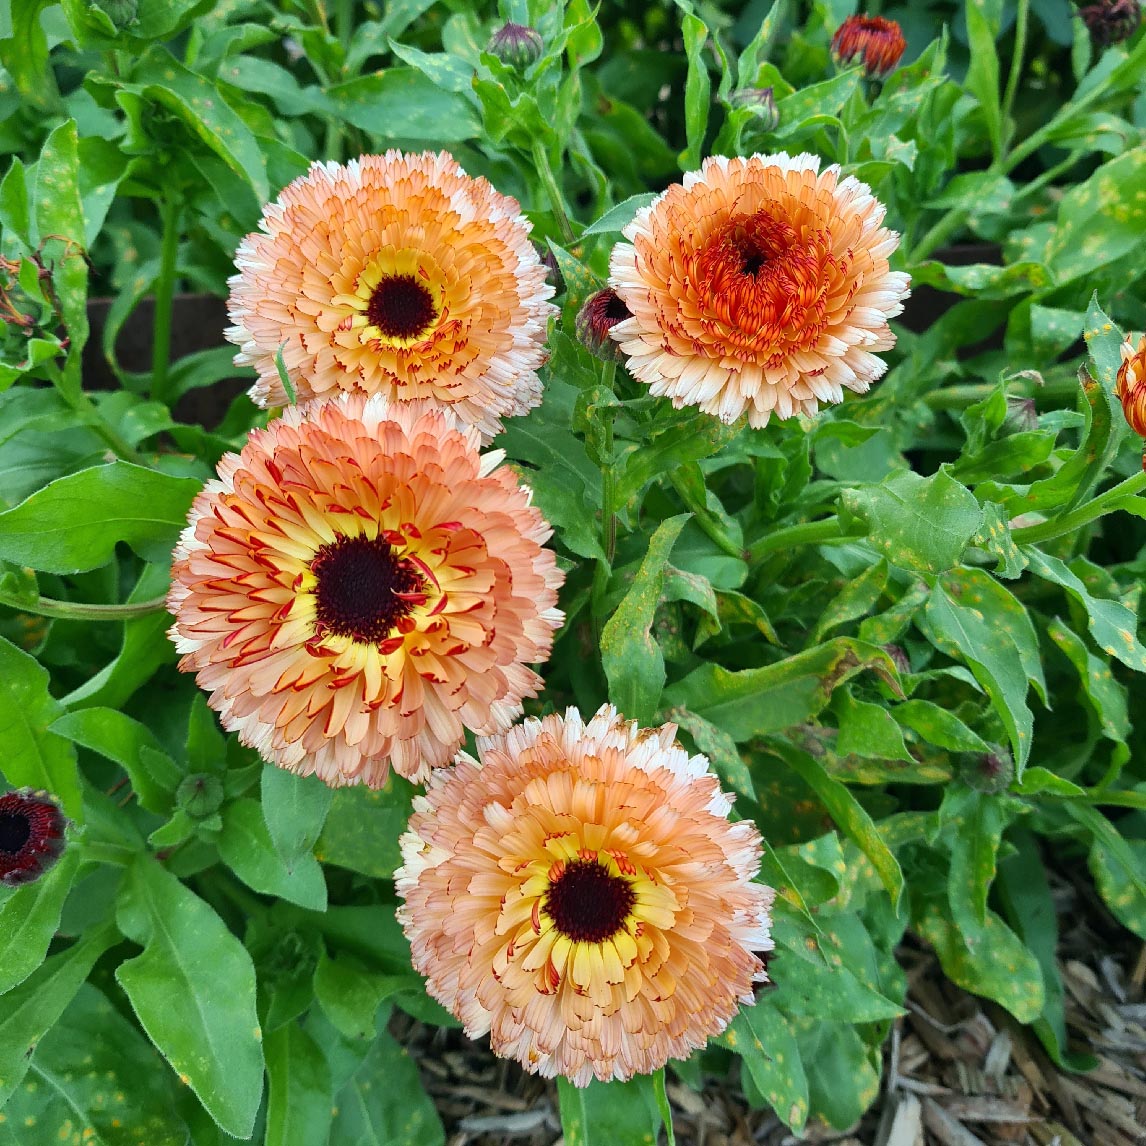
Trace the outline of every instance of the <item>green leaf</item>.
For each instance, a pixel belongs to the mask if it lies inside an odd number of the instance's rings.
[[[808,1086],[798,1044],[784,1015],[765,999],[758,999],[754,1006],[742,1008],[722,1036],[716,1041],[739,1055],[760,1095],[767,1100],[779,1117],[795,1132],[801,1131],[809,1114]]]
[[[850,68],[828,80],[802,87],[777,101],[777,109],[780,119],[776,134],[783,137],[804,129],[807,120],[814,116],[836,116],[858,89],[861,76],[859,69]]]
[[[725,785],[750,799],[756,799],[750,770],[742,758],[734,740],[725,732],[709,722],[684,708],[674,708],[666,714],[667,718],[690,734],[698,750],[708,757],[715,771]]]
[[[415,788],[392,772],[381,789],[370,789],[360,786],[339,789],[335,793],[314,853],[320,861],[379,878],[390,878],[402,860],[397,840],[405,829],[411,810],[411,802]]]
[[[180,531],[186,524],[188,508],[203,486],[194,479],[176,477],[117,460],[59,478],[0,515],[0,558],[45,572],[77,573],[103,566],[113,558],[117,542],[124,541],[146,561],[167,562]]]
[[[994,158],[999,159],[1002,149],[1003,125],[999,85],[999,64],[996,46],[999,29],[999,19],[990,20],[987,11],[987,0],[970,0],[965,6],[971,60],[966,79],[966,86],[978,101],[983,114]]]
[[[973,949],[980,939],[987,915],[987,901],[991,885],[995,877],[998,852],[1003,830],[1008,818],[998,797],[957,785],[947,789],[940,811],[940,825],[950,849],[950,865],[948,871],[948,897],[954,921],[969,948]]]
[[[13,787],[29,787],[48,791],[60,800],[64,810],[72,819],[82,823],[83,813],[75,749],[65,738],[49,731],[49,727],[65,710],[49,691],[49,673],[31,656],[0,636],[0,771]]]
[[[326,1057],[315,1041],[293,1021],[282,1026],[268,1036],[265,1047],[268,1082],[267,1122],[265,1146],[314,1146],[327,1141],[333,1117],[331,1072]]]
[[[1078,801],[1065,801],[1062,808],[1089,833],[1093,842],[1087,861],[1099,892],[1109,909],[1121,923],[1141,938],[1146,939],[1146,841],[1139,840],[1127,841],[1104,815],[1093,807]]]
[[[927,478],[910,471],[895,474],[880,484],[842,491],[840,502],[842,512],[867,526],[867,541],[892,563],[911,570],[939,573],[955,565],[980,526],[982,511],[973,494],[948,474],[944,468]]]
[[[687,71],[685,87],[685,121],[687,148],[680,158],[682,169],[687,172],[700,167],[702,146],[707,125],[710,105],[711,83],[703,53],[708,39],[708,30],[703,20],[686,10],[681,24],[687,63]]]
[[[1120,744],[1125,744],[1131,729],[1129,720],[1127,690],[1113,675],[1108,663],[1091,654],[1084,640],[1065,625],[1059,618],[1055,617],[1047,626],[1048,635],[1070,660],[1079,674],[1082,687],[1096,714],[1103,735]]]
[[[592,224],[585,228],[580,237],[582,239],[598,234],[610,234],[621,232],[632,221],[639,211],[650,205],[658,196],[653,193],[641,193],[632,196],[608,210]]]
[[[297,853],[294,864],[289,866],[272,841],[258,801],[248,798],[242,798],[225,805],[222,814],[223,827],[217,843],[222,860],[248,885],[263,894],[274,895],[313,910],[324,910],[327,904],[326,886],[321,867],[309,850]]]
[[[662,593],[667,562],[673,546],[690,515],[684,514],[664,520],[651,538],[648,549],[630,589],[601,632],[602,663],[609,683],[609,696],[623,714],[644,724],[652,723],[655,718],[665,678],[664,658],[660,648],[650,633],[653,617]]]
[[[86,1146],[186,1146],[189,1131],[176,1111],[177,1091],[172,1077],[139,1033],[92,984],[84,984],[59,1021],[37,1046],[25,1084],[17,1089],[3,1110],[8,1125],[22,1128],[35,1126],[34,1138],[19,1138],[22,1143],[82,1143]]]
[[[806,1070],[811,1108],[833,1126],[842,1130],[854,1125],[878,1095],[880,1076],[872,1061],[872,1053],[851,1024],[844,1022],[809,1022],[799,1034],[799,1048]]]
[[[892,714],[882,706],[855,698],[849,689],[842,689],[837,695],[835,707],[839,720],[838,754],[868,758],[903,761],[909,764],[915,763],[904,742],[902,733]]]
[[[827,705],[835,688],[866,668],[874,671],[898,691],[896,667],[884,649],[843,636],[770,665],[736,671],[708,662],[663,691],[663,708],[684,707],[727,732],[738,743],[760,735],[781,731],[811,718]]]
[[[876,563],[848,581],[838,595],[825,606],[815,627],[808,640],[809,647],[821,643],[824,637],[834,628],[868,614],[876,604],[886,587],[888,576],[888,564],[886,558],[880,558]]]
[[[465,96],[441,88],[415,67],[389,68],[326,88],[326,95],[344,120],[380,139],[408,139],[446,143],[474,138],[480,133],[481,123],[475,107]]]
[[[595,1079],[583,1088],[576,1087],[563,1078],[558,1078],[558,1096],[562,1127],[566,1146],[655,1146],[659,1139],[662,1121],[657,1103],[653,1079],[649,1076],[638,1076],[628,1081],[603,1083]]]
[[[74,847],[66,851],[59,863],[49,872],[38,880],[17,889],[0,903],[0,995],[21,983],[41,964],[59,924],[64,902],[71,888],[79,860],[79,854]]]
[[[268,763],[263,769],[261,783],[262,811],[271,839],[288,872],[305,856],[312,855],[315,843],[320,835],[335,792],[315,776],[303,777]]]
[[[847,787],[828,774],[813,756],[777,739],[768,741],[768,750],[778,756],[805,781],[828,810],[833,819],[847,837],[851,839],[872,864],[897,910],[905,879],[898,862],[884,841],[871,817]]]
[[[86,980],[96,960],[119,939],[113,927],[105,926],[46,961],[18,986],[3,995],[3,1009],[0,1015],[0,1109],[4,1105],[26,1075],[35,1046],[54,1025]]]
[[[949,711],[930,701],[911,699],[895,706],[889,710],[891,716],[901,726],[909,728],[927,742],[952,752],[990,752],[990,746],[961,720]]]
[[[223,1130],[243,1139],[251,1136],[261,1099],[264,1062],[256,1006],[256,980],[250,956],[211,908],[150,857],[141,855],[130,867],[116,918],[122,932],[144,947],[143,953],[117,967],[116,978],[126,993],[145,1031]]]
[[[708,414],[699,414],[683,421],[675,422],[663,431],[629,452],[617,482],[617,502],[624,508],[653,480],[690,462],[713,456],[740,434],[740,427],[725,425]]]

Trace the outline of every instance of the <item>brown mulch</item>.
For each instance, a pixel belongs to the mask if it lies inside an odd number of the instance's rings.
[[[1146,947],[1112,920],[1085,882],[1057,881],[1055,889],[1061,932],[1059,956],[1071,1050],[1090,1052],[1100,1060],[1097,1071],[1073,1075],[1054,1066],[1036,1037],[994,1004],[966,993],[945,979],[931,950],[910,939],[898,952],[909,979],[907,1015],[898,1021],[885,1048],[885,1073],[881,1098],[856,1126],[844,1132],[810,1124],[801,1139],[792,1135],[769,1110],[750,1110],[734,1079],[708,1078],[700,1094],[670,1078],[668,1085],[678,1146],[791,1146],[800,1141],[838,1146],[1133,1146],[1146,1143]],[[458,1032],[429,1028],[399,1015],[393,1030],[423,1069],[423,1079],[447,1129],[447,1146],[562,1146],[556,1087],[492,1056],[486,1043],[471,1043]]]

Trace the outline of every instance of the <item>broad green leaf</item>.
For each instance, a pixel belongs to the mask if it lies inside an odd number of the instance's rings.
[[[5,1104],[27,1072],[33,1049],[57,1021],[87,978],[96,960],[119,939],[111,926],[105,926],[49,959],[19,985],[3,995],[3,1006],[0,1010],[0,1109]]]
[[[737,743],[792,727],[818,714],[828,703],[835,688],[864,669],[870,669],[898,690],[896,667],[885,650],[861,641],[841,637],[767,666],[736,671],[708,662],[663,691],[662,708],[684,707],[727,732]]]
[[[30,656],[0,636],[0,772],[13,787],[28,787],[48,791],[61,801],[63,809],[72,819],[82,822],[83,814],[75,749],[67,739],[49,730],[50,726],[65,710],[49,691],[49,672]]]
[[[871,817],[847,787],[828,774],[813,756],[778,739],[768,741],[768,748],[800,776],[822,802],[844,834],[851,839],[872,864],[892,900],[893,906],[897,906],[904,887],[904,878],[898,862],[888,847]]]
[[[257,1014],[255,972],[248,953],[210,907],[149,856],[140,856],[130,868],[116,918],[122,932],[145,948],[140,955],[121,964],[115,973],[145,1031],[223,1130],[240,1138],[250,1137],[260,1104],[264,1062]]]
[[[737,61],[737,83],[740,88],[758,86],[758,76],[760,65],[767,62],[773,39],[786,16],[787,0],[773,0],[755,35],[742,51]]]
[[[685,514],[666,519],[660,524],[650,540],[648,549],[630,589],[601,632],[602,665],[609,682],[609,697],[626,716],[645,724],[654,721],[665,678],[664,657],[650,631],[654,614],[661,597],[667,562],[673,546],[690,515]]]
[[[755,799],[755,792],[749,768],[745,763],[735,742],[726,732],[684,708],[675,708],[666,713],[666,717],[690,734],[698,750],[709,758],[714,770],[726,786],[750,799]]]
[[[305,856],[310,856],[321,832],[335,792],[315,776],[303,777],[268,763],[263,769],[261,783],[261,799],[263,816],[275,847],[288,872]]]
[[[836,116],[859,87],[861,76],[859,69],[849,68],[828,80],[802,87],[777,101],[777,110],[781,119],[776,133],[781,136],[789,135],[802,128],[806,120],[814,116]]]
[[[653,480],[687,463],[712,456],[738,436],[741,428],[726,425],[706,414],[699,414],[684,421],[675,423],[628,453],[617,483],[617,499],[620,506],[625,507]]]
[[[836,750],[842,755],[854,755],[859,757],[903,761],[909,764],[915,763],[904,742],[903,735],[892,714],[883,706],[855,698],[848,688],[837,693],[834,707],[839,719],[839,734]]]
[[[767,999],[758,999],[754,1006],[742,1008],[721,1037],[716,1041],[739,1055],[760,1095],[769,1102],[777,1114],[793,1131],[798,1132],[803,1128],[809,1113],[808,1087],[798,1045],[787,1020]]]
[[[653,1079],[649,1076],[638,1076],[627,1082],[612,1081],[605,1084],[595,1079],[583,1088],[576,1087],[563,1078],[558,1079],[558,1094],[562,1128],[567,1146],[655,1146],[659,1140],[662,1121],[657,1103]]]
[[[334,796],[315,850],[316,857],[323,862],[380,878],[390,878],[401,862],[398,841],[408,822],[414,787],[392,773],[381,789],[370,789],[360,786],[339,789]]]
[[[0,995],[27,979],[42,962],[59,924],[64,902],[71,888],[80,857],[76,847],[66,850],[58,865],[38,880],[17,889],[0,902]]]
[[[687,72],[685,85],[684,110],[687,148],[680,158],[682,170],[691,171],[700,166],[702,146],[708,119],[710,104],[711,82],[703,52],[708,40],[708,29],[700,18],[686,10],[682,22],[682,31],[687,62]]]
[[[144,560],[167,563],[180,530],[186,525],[188,507],[203,486],[192,478],[179,478],[121,461],[117,461],[58,478],[0,516],[0,558],[45,572],[76,573],[100,567],[112,559],[117,542],[126,541]]]
[[[874,1064],[872,1051],[863,1041],[852,1024],[845,1022],[822,1022],[807,1020],[798,1033],[799,1050],[805,1066],[811,1108],[837,1129],[843,1130],[853,1125],[878,1096],[880,1075]]]
[[[12,78],[13,84],[21,99],[38,112],[54,112],[61,103],[53,68],[49,58],[49,46],[41,20],[43,10],[51,6],[51,0],[17,0],[5,6],[4,36],[0,41],[0,63]]]
[[[592,224],[585,228],[580,237],[583,239],[595,234],[611,234],[623,231],[640,211],[651,204],[658,197],[652,193],[641,193],[630,197],[608,210]]]
[[[939,573],[957,564],[967,545],[980,527],[982,511],[973,494],[948,474],[944,468],[927,478],[910,471],[896,474],[880,484],[843,491],[840,500],[842,512],[867,526],[867,541],[893,564],[919,572]]]
[[[848,622],[867,615],[873,609],[886,587],[888,576],[888,564],[886,558],[881,558],[877,562],[847,582],[841,591],[825,606],[815,627],[808,640],[809,647],[819,644],[832,629]]]
[[[274,895],[313,910],[324,910],[327,903],[326,885],[320,865],[309,851],[299,852],[292,867],[288,865],[272,841],[258,801],[248,798],[242,798],[226,804],[222,812],[222,831],[218,840],[219,853],[224,862],[249,886],[263,894]]]
[[[910,729],[927,742],[952,752],[990,752],[990,746],[961,720],[948,710],[926,700],[910,699],[889,709],[891,717],[899,724]]]
[[[481,123],[475,107],[465,96],[441,88],[415,67],[389,68],[326,88],[326,96],[344,120],[380,139],[410,139],[446,143],[474,138],[480,133]]]
[[[268,1082],[267,1123],[265,1146],[314,1146],[327,1141],[333,1117],[331,1071],[323,1051],[297,1023],[289,1022],[268,1036],[265,1047]]]
[[[1125,839],[1107,817],[1090,805],[1077,801],[1065,801],[1061,807],[1085,829],[1093,839],[1088,862],[1098,890],[1106,904],[1121,923],[1141,938],[1146,939],[1146,841]]]
[[[999,32],[999,21],[996,15],[992,21],[987,0],[969,0],[965,7],[971,58],[965,85],[976,98],[982,111],[993,154],[997,160],[1001,155],[1004,127],[1000,100],[999,65],[996,43]]]
[[[1055,617],[1047,626],[1048,635],[1070,660],[1079,674],[1083,690],[1095,710],[1103,735],[1116,742],[1124,744],[1130,732],[1127,691],[1125,686],[1115,678],[1108,663],[1091,654],[1085,642],[1059,619]]]
[[[20,1127],[18,1142],[31,1144],[81,1143],[86,1146],[186,1146],[189,1131],[176,1111],[176,1083],[148,1043],[94,985],[84,984],[57,1024],[37,1046],[26,1079],[9,1100],[3,1112],[9,1126]],[[24,1128],[35,1126],[34,1134],[28,1137]]]
[[[987,913],[987,899],[996,874],[997,857],[1003,831],[1009,818],[999,797],[954,784],[946,791],[940,811],[940,823],[950,850],[947,889],[953,919],[969,948],[973,949],[980,940]]]

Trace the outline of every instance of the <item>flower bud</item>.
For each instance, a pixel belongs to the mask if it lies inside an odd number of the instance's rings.
[[[65,829],[67,822],[54,798],[46,792],[25,788],[0,795],[0,885],[15,887],[35,881],[53,866],[65,847]]]
[[[1009,433],[1027,432],[1036,430],[1038,426],[1038,417],[1034,399],[1029,397],[1007,397],[1007,411],[1004,421],[1004,426]]]
[[[956,758],[959,777],[970,787],[982,792],[990,794],[1002,791],[1007,788],[1015,777],[1015,769],[1012,757],[1008,750],[993,744],[987,753],[960,753]]]
[[[223,803],[224,791],[222,781],[214,775],[198,773],[188,776],[181,782],[176,792],[177,805],[193,819],[203,819],[215,813]]]
[[[109,17],[118,30],[128,29],[138,22],[138,0],[100,0],[99,6]]]
[[[487,51],[498,58],[501,62],[520,71],[524,71],[539,58],[544,47],[544,42],[540,34],[533,28],[512,22],[508,22],[495,32],[488,43]]]
[[[1136,31],[1141,19],[1141,8],[1139,0],[1102,0],[1104,1],[1080,7],[1079,15],[1086,25],[1094,43],[1103,48],[1126,40]]]
[[[621,361],[620,346],[609,336],[612,328],[632,315],[625,303],[612,288],[606,288],[589,297],[578,312],[575,323],[577,333],[582,344],[603,361]]]
[[[565,290],[566,286],[560,266],[552,250],[547,243],[534,241],[533,245],[541,263],[546,269],[546,280],[554,289],[555,295],[561,295]]]
[[[1121,345],[1121,364],[1118,370],[1115,389],[1128,423],[1135,433],[1146,438],[1146,335],[1142,335],[1136,349],[1129,337]]]
[[[882,646],[883,650],[891,660],[900,674],[905,674],[911,671],[910,662],[906,652],[900,645],[890,643]]]
[[[831,44],[832,59],[840,66],[848,65],[858,58],[868,78],[883,80],[895,70],[906,49],[906,42],[898,22],[877,16],[852,15],[845,19],[834,35]]]
[[[764,88],[746,88],[731,93],[728,97],[728,104],[734,108],[741,107],[750,109],[754,114],[752,126],[762,132],[773,132],[779,124],[780,119],[774,96],[773,88],[769,86]]]

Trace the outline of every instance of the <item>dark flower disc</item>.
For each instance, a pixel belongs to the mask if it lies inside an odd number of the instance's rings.
[[[52,867],[64,849],[66,820],[55,801],[47,792],[20,789],[0,795],[0,885],[14,887],[33,882]]]

